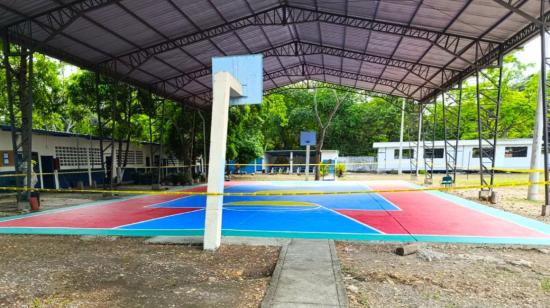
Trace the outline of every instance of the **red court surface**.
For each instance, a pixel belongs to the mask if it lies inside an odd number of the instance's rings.
[[[279,237],[320,238],[359,240],[453,242],[550,245],[550,225],[489,207],[442,192],[385,192],[373,193],[369,191],[406,188],[410,189],[412,184],[397,181],[347,182],[231,182],[226,188],[226,192],[235,193],[274,192],[282,194],[267,196],[225,196],[222,227],[224,235]],[[202,235],[204,227],[204,210],[206,197],[201,195],[188,196],[159,194],[126,198],[121,200],[94,203],[58,210],[47,211],[8,218],[0,219],[0,233],[37,234],[82,234],[136,236],[177,235]],[[285,192],[300,193],[316,193],[311,195],[284,195]],[[193,191],[205,191],[203,187],[193,187]],[[336,192],[354,192],[350,194],[333,194]]]

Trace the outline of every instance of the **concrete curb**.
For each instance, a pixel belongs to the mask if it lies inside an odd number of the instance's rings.
[[[267,308],[272,307],[274,302],[275,298],[276,291],[279,284],[279,281],[288,249],[288,244],[282,246],[279,256],[278,261],[273,272],[269,285],[263,300],[260,307],[263,308]]]
[[[349,306],[348,301],[346,290],[343,280],[340,264],[335,246],[335,242],[331,239],[329,242],[330,252],[331,250],[332,267],[336,281],[336,288],[338,295],[338,299],[340,307],[344,307],[346,308]]]

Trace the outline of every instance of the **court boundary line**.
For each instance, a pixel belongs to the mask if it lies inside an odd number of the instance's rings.
[[[384,208],[375,200],[375,201],[381,209],[383,211],[388,215],[404,230],[412,237],[417,241],[416,237],[389,211]],[[390,201],[382,195],[378,193],[375,194],[377,195],[387,202],[391,204],[397,208],[402,212],[403,212],[403,210],[392,202]],[[371,189],[366,183],[362,185],[367,189],[371,190]]]
[[[416,242],[449,243],[487,244],[496,245],[539,245],[550,246],[550,239],[546,238],[496,237],[461,236],[431,235],[416,235],[416,240],[407,234],[369,234],[347,233],[326,233],[316,232],[312,233],[300,232],[264,231],[226,229],[221,231],[223,236],[243,236],[266,237],[291,238],[326,239],[342,240],[379,241],[386,243],[397,242]],[[86,228],[55,228],[47,227],[39,228],[17,227],[11,227],[9,228],[0,228],[3,234],[31,234],[54,235],[78,235],[82,236],[91,235],[142,237],[165,236],[200,236],[204,235],[204,229],[108,229]]]
[[[145,220],[139,222],[131,223],[115,227],[109,229],[120,229],[129,226],[138,224],[145,223],[156,220],[167,218],[179,215],[183,215],[199,211],[204,211],[204,209],[196,208],[194,210],[186,212],[173,214],[165,216],[153,218]]]
[[[320,207],[325,209],[336,214],[346,218],[361,225],[365,226],[368,228],[378,232],[382,235],[387,234],[387,233],[381,231],[376,228],[359,221],[353,218],[338,212],[335,210],[327,208],[321,205],[320,206]]]
[[[373,234],[337,232],[269,231],[230,229],[221,231],[232,233],[246,232],[253,233],[265,233],[262,237],[268,234],[277,234],[281,236],[284,232],[285,237],[299,236],[308,234],[312,237],[305,238],[324,238],[321,236],[329,236],[338,238],[342,236],[349,236],[370,237],[359,240],[376,241],[372,237],[385,237],[380,240],[387,241],[391,238],[397,236],[405,236],[414,237],[416,241],[487,244],[527,244],[540,242],[544,245],[550,245],[550,239],[541,237],[511,237],[489,236],[449,235],[419,234],[388,234],[345,215],[340,214],[335,210],[319,205],[322,208],[365,226],[374,231],[378,231],[378,234]],[[138,236],[148,236],[163,235],[167,233],[178,235],[189,235],[190,233],[203,232],[203,229],[130,229],[118,229],[125,226],[142,223],[152,220],[156,220],[178,215],[182,215],[200,211],[206,209],[194,207],[195,210],[183,213],[174,214],[110,228],[39,227],[0,227],[0,233],[8,234],[11,232],[2,232],[8,229],[16,229],[16,234],[60,234],[89,235],[85,233],[46,232],[49,231],[84,231],[97,232],[107,235]],[[497,209],[441,191],[426,191],[430,194],[471,210],[512,223],[521,227],[549,235],[545,230],[538,229],[528,224],[533,223],[544,228],[550,228],[548,224],[526,217]],[[91,206],[102,206],[109,205],[138,198],[144,198],[151,195],[135,195],[115,199],[94,201],[65,208],[48,210],[37,213],[29,213],[0,219],[0,222],[8,221],[40,215],[52,214]],[[27,229],[38,229],[45,232],[35,233],[18,232]],[[381,195],[377,195],[396,208],[401,209]],[[191,195],[187,195],[176,199],[157,203],[161,204],[185,198]],[[123,234],[105,234],[109,231],[124,231]],[[409,182],[398,181],[407,185],[418,186]],[[164,234],[158,234],[149,231],[160,231]],[[238,184],[230,187],[242,186],[247,184]],[[512,218],[500,216],[499,214],[503,214]],[[244,234],[240,236],[250,236],[250,234]],[[521,222],[514,220],[518,218]],[[369,188],[367,184],[362,184]],[[147,208],[152,205],[142,207]]]

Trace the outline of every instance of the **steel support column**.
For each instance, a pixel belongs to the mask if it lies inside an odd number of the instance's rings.
[[[155,116],[155,103],[153,99],[152,93],[149,89],[147,99],[148,99],[147,106],[147,110],[146,110],[148,118],[149,141],[149,155],[150,153],[149,163],[148,167],[151,174],[151,184],[153,184],[155,177],[153,172],[154,158],[154,154],[153,141],[154,143],[153,134],[153,119]]]
[[[415,165],[415,174],[417,178],[419,174],[420,150],[420,143],[422,139],[423,131],[422,122],[423,124],[423,113],[424,105],[419,103],[418,104],[418,124],[416,148],[416,155],[412,155],[412,156],[416,156]]]
[[[418,153],[418,140],[416,140],[416,136],[419,128],[418,125],[418,121],[420,116],[417,112],[417,108],[420,109],[422,105],[418,104],[415,104],[414,101],[405,100],[406,104],[405,105],[406,122],[405,123],[406,133],[406,137],[408,141],[409,158],[409,171],[412,178],[418,176],[417,171],[417,165],[416,157],[415,153]],[[406,157],[403,155],[404,159]]]
[[[435,97],[433,100],[433,109],[431,110],[432,122],[430,126],[430,120],[431,119],[427,118],[426,123],[422,136],[423,147],[424,153],[423,152],[424,164],[425,175],[424,184],[433,184],[433,175],[435,147],[435,143],[437,107],[437,100]],[[426,110],[430,110],[427,107]],[[430,149],[430,151],[427,150]]]
[[[451,88],[442,94],[443,119],[444,131],[444,147],[445,155],[446,175],[451,175],[454,184],[456,180],[456,177],[458,153],[458,143],[460,139],[461,112],[462,94],[462,82],[459,82],[456,88]],[[449,140],[449,138],[454,138],[454,140]]]
[[[201,119],[202,124],[202,128],[203,136],[202,135],[203,143],[202,162],[202,174],[200,175],[204,175],[206,180],[206,172],[204,168],[204,164],[205,166],[208,162],[207,152],[206,141],[206,125],[204,116],[203,116],[201,111],[199,109],[198,113]]]
[[[166,100],[162,99],[161,104],[161,117],[160,126],[159,147],[159,154],[158,173],[157,184],[160,186],[162,176],[163,148],[164,127],[165,109],[165,101]]]
[[[541,50],[540,58],[541,56],[540,79],[540,91],[542,100],[543,114],[543,137],[544,169],[545,191],[545,200],[541,210],[541,215],[544,216],[548,215],[549,209],[548,211],[550,200],[550,193],[549,191],[550,187],[548,183],[549,179],[548,154],[549,131],[548,122],[548,78],[547,74],[548,72],[549,58],[547,53],[548,51],[546,44],[549,44],[549,32],[548,25],[544,16],[546,8],[546,0],[541,1],[540,10],[541,22],[540,26]]]
[[[113,85],[113,93],[111,109],[111,119],[112,123],[111,142],[110,146],[111,148],[111,160],[109,176],[109,186],[110,190],[113,190],[113,177],[115,170],[115,163],[119,163],[116,160],[115,146],[115,142],[116,118],[116,113],[118,97],[118,81],[114,80]]]
[[[406,99],[403,98],[402,101],[401,111],[400,132],[399,152],[398,173],[400,175],[402,174],[402,170],[403,166],[402,167],[403,153],[403,138],[405,121],[405,117]]]
[[[478,131],[478,147],[480,184],[483,186],[479,193],[479,199],[486,200],[496,204],[496,194],[493,188],[494,183],[495,171],[494,173],[498,130],[498,123],[501,100],[501,92],[503,61],[503,54],[501,53],[498,58],[496,65],[485,69],[478,67],[475,74],[476,84],[477,117]]]

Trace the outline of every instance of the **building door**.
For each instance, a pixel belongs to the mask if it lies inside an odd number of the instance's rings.
[[[54,175],[52,174],[54,170],[54,161],[53,156],[41,156],[40,158],[41,162],[42,172],[45,173],[42,177],[42,178],[44,182],[44,188],[55,188],[55,182]]]
[[[106,175],[105,183],[111,183],[110,178],[111,180],[113,176],[112,171],[112,162],[113,164],[112,156],[107,156],[105,161],[106,165],[107,172]]]

